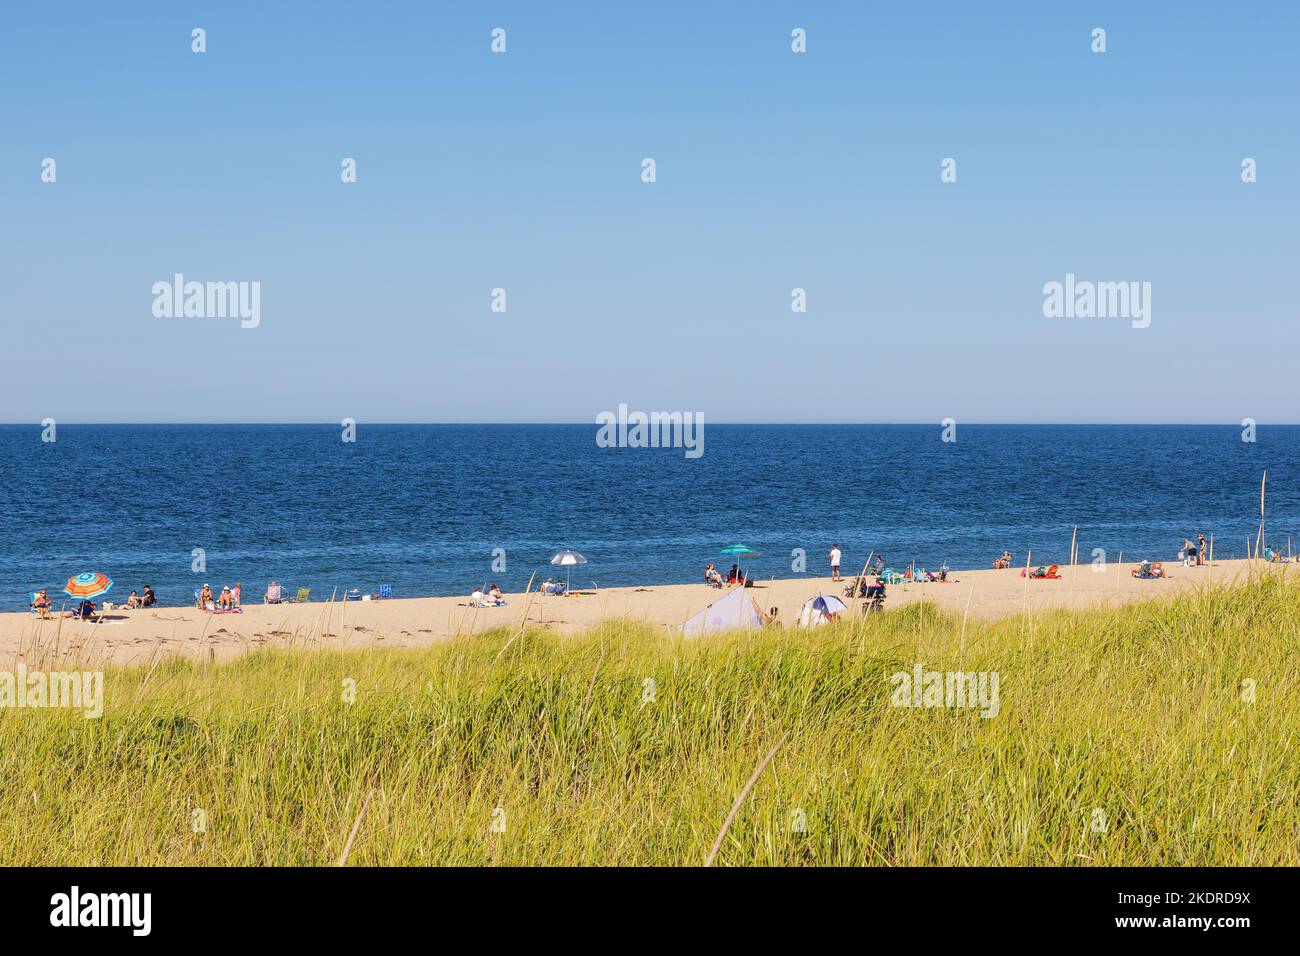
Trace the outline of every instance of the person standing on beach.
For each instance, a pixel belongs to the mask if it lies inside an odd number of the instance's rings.
[[[1198,533],[1197,538],[1198,545],[1197,558],[1197,565],[1200,566],[1208,563],[1207,543],[1206,536],[1202,533]]]
[[[841,580],[840,574],[841,552],[837,544],[833,543],[832,548],[828,555],[830,561],[832,576],[832,581],[837,582]]]

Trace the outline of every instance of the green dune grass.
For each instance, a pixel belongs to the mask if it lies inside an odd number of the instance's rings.
[[[923,605],[809,631],[744,632],[687,641],[648,627],[611,623],[574,637],[505,630],[417,650],[258,652],[222,666],[171,660],[153,668],[108,672],[102,720],[51,710],[0,709],[0,864],[335,864],[346,854],[348,864],[703,864],[744,785],[772,748],[785,738],[736,812],[714,865],[1275,865],[1300,863],[1300,773],[1297,769],[1300,589],[1266,574],[1240,586],[1092,613],[1061,611],[970,625]],[[998,673],[1000,711],[987,719],[974,709],[893,707],[891,675],[919,664],[927,670]]]

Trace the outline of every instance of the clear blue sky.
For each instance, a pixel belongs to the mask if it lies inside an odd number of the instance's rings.
[[[5,356],[0,421],[567,421],[585,422],[616,406],[704,412],[707,421],[1211,422],[1300,420],[1296,279],[1300,165],[1300,3],[574,3],[227,3],[7,4],[0,18],[0,308]],[[151,285],[179,271],[189,279],[261,281],[262,326],[243,331],[235,320],[154,318]],[[1042,285],[1065,277],[1152,282],[1152,324],[1043,318]],[[356,157],[360,182],[340,183],[342,157]],[[507,29],[508,53],[489,52],[491,28]],[[491,288],[507,288],[508,313],[489,311]],[[791,28],[807,29],[808,53],[790,52]],[[807,289],[808,313],[790,312],[791,288]],[[1258,160],[1258,183],[1240,182],[1242,158]],[[191,53],[191,28],[206,28],[208,53]],[[958,183],[940,183],[939,164],[957,158]],[[58,183],[40,182],[42,158],[57,159]],[[1107,29],[1107,53],[1090,52],[1090,31]],[[658,182],[640,182],[644,156],[657,160]]]

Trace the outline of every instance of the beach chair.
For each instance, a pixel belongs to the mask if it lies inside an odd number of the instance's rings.
[[[393,589],[391,583],[379,584],[378,595],[377,595],[379,599],[391,599],[393,595]]]
[[[35,603],[39,595],[39,592],[28,592],[29,604],[29,613],[34,616],[40,616],[40,612]],[[56,610],[52,601],[46,607],[47,613],[51,616],[55,616]]]
[[[285,603],[307,603],[309,600],[310,592],[309,588],[300,587],[296,595],[292,598],[285,598]]]
[[[884,608],[885,596],[885,585],[879,585],[869,586],[863,595],[864,599],[861,604],[860,611],[863,616],[882,612]]]
[[[72,611],[73,619],[78,620],[87,621],[93,623],[98,623],[103,613],[103,609],[93,601],[87,600],[79,601]]]

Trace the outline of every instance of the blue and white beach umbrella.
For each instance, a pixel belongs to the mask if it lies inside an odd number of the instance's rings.
[[[566,567],[566,568],[587,563],[587,559],[581,554],[577,552],[568,550],[564,550],[554,555],[550,562],[553,565]],[[565,593],[568,594],[570,590],[569,571],[566,571],[566,586]]]

